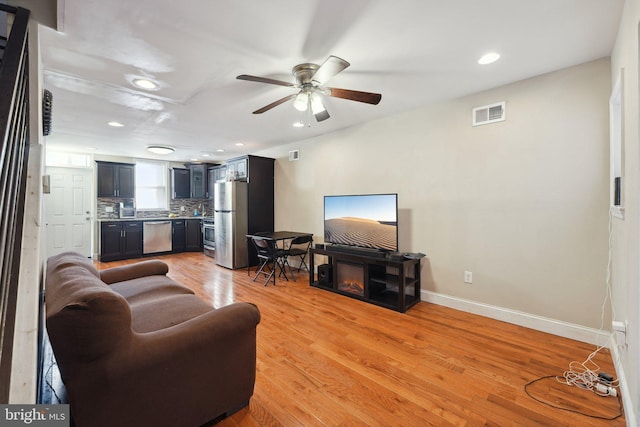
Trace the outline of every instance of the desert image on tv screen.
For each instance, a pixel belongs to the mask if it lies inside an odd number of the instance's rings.
[[[387,194],[383,195],[331,196],[325,196],[324,241],[328,243],[379,249],[393,251],[397,251],[397,210],[395,194]]]

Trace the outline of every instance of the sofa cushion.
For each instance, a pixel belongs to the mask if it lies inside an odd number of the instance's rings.
[[[153,276],[143,277],[111,284],[110,288],[121,295],[133,306],[140,301],[145,301],[152,300],[169,296],[184,294],[193,294],[192,290],[175,282],[171,279],[163,275],[155,275]]]
[[[130,307],[132,314],[132,319],[131,328],[134,332],[143,333],[162,330],[179,324],[208,312],[215,310],[212,306],[206,303],[195,295],[183,294],[185,295],[176,295],[160,299],[142,300]]]
[[[166,275],[168,271],[168,265],[160,260],[145,260],[133,264],[129,264],[121,266],[108,268],[99,272],[100,277],[106,284],[110,284],[148,276],[162,275]]]

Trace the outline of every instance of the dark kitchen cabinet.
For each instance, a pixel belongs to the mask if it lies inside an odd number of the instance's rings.
[[[214,181],[214,182],[221,181],[225,181],[227,178],[227,166],[225,165],[220,165],[214,167],[210,169],[213,175]]]
[[[107,162],[97,162],[97,183],[98,181],[97,197],[135,198],[135,165],[131,164]]]
[[[172,168],[172,183],[173,199],[191,198],[191,174],[189,169]]]
[[[185,250],[188,251],[203,251],[202,232],[202,221],[199,219],[186,219],[185,222],[185,233],[186,237]]]
[[[214,198],[209,195],[209,190],[213,188],[209,171],[211,164],[186,164],[187,168],[176,168],[172,169],[172,183],[173,191],[172,195],[173,199],[189,198],[198,199]]]
[[[216,175],[217,169],[220,167],[209,167],[207,171],[208,189],[208,197],[211,201],[212,200],[214,199],[215,189],[215,184],[217,180]]]
[[[246,156],[244,157],[230,160],[226,162],[227,169],[227,173],[232,180],[239,180],[246,181],[248,178],[248,165],[250,157]]]
[[[186,229],[185,220],[172,220],[172,247],[173,252],[181,252],[185,251],[186,245]]]
[[[143,229],[141,221],[106,221],[101,223],[100,234],[100,261],[109,261],[141,257],[143,252]]]
[[[208,165],[204,164],[190,164],[189,166],[191,186],[191,193],[190,197],[193,198],[203,199],[208,197],[207,188],[208,179],[207,174],[207,169]]]

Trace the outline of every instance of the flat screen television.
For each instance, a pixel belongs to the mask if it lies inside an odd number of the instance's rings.
[[[398,251],[398,222],[397,194],[388,194],[337,195],[324,197],[324,239],[325,243],[374,249],[384,251]]]

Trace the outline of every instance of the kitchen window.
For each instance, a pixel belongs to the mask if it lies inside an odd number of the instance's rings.
[[[137,160],[135,169],[136,195],[136,210],[168,210],[168,164],[163,162],[144,160]]]

